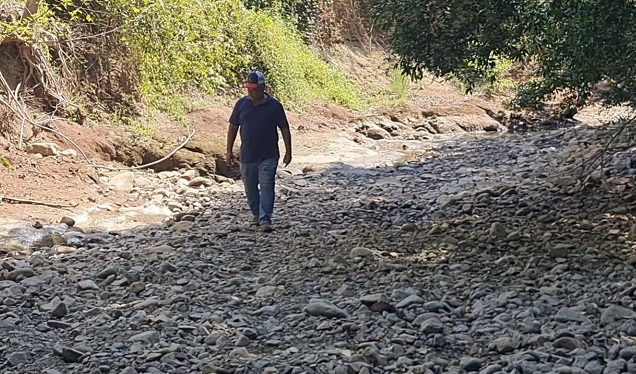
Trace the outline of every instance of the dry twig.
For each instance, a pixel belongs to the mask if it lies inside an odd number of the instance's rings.
[[[619,139],[622,134],[624,133],[628,126],[636,124],[636,113],[632,113],[626,118],[621,118],[616,122],[621,124],[614,132],[610,138],[606,143],[601,150],[599,150],[591,157],[587,160],[583,159],[580,165],[578,165],[582,170],[582,175],[586,175],[586,172],[591,172],[598,166],[604,165],[608,157],[610,157],[616,152],[623,151],[632,147],[632,145],[629,145],[621,147],[612,147]]]
[[[75,207],[79,205],[78,203],[73,204],[69,204],[51,203],[33,200],[4,196],[0,196],[0,204],[4,201],[9,203],[18,204],[25,204],[45,206],[49,207],[58,208],[70,208]]]

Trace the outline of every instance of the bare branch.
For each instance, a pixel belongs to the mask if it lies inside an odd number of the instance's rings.
[[[70,208],[75,207],[79,205],[78,203],[72,204],[51,203],[26,199],[11,197],[4,196],[0,196],[0,203],[4,201],[11,203],[38,205],[56,208]]]

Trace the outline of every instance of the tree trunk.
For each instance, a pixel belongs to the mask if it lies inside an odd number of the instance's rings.
[[[38,13],[40,2],[40,0],[27,0],[26,5],[26,12],[25,12],[27,16],[34,15]]]

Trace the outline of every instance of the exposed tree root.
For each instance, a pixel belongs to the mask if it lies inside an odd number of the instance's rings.
[[[2,67],[0,67],[0,104],[15,115],[17,122],[20,126],[20,130],[12,133],[19,133],[18,147],[22,149],[24,142],[25,126],[32,125],[34,134],[42,130],[50,130],[48,123],[55,117],[68,117],[70,107],[74,107],[78,112],[80,108],[73,104],[64,91],[57,76],[53,71],[47,53],[47,48],[55,50],[59,49],[59,44],[56,37],[44,30],[40,30],[35,23],[26,23],[27,27],[32,27],[33,34],[27,41],[16,33],[0,34],[0,48],[17,48],[17,56],[23,67],[21,80],[15,83],[12,88],[5,76]],[[25,5],[3,3],[0,7],[0,20],[8,24],[15,24],[26,21],[39,12],[40,0],[28,0]],[[49,118],[36,120],[29,113],[27,102],[28,98],[35,99],[34,103],[49,114]],[[62,60],[62,72],[68,71],[65,64]],[[63,52],[58,54],[63,57]]]
[[[138,170],[150,167],[158,164],[168,159],[181,149],[184,148],[194,135],[196,131],[193,128],[192,130],[185,140],[177,147],[165,156],[162,158],[152,162],[138,166],[122,168],[114,168],[106,166],[91,164],[89,166],[99,169],[104,169],[112,171]]]

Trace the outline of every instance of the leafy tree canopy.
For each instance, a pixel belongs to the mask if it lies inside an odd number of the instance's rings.
[[[632,0],[385,0],[374,6],[374,19],[381,29],[390,34],[390,47],[399,58],[399,67],[411,78],[420,79],[426,70],[439,77],[452,75],[461,78],[472,88],[477,81],[493,78],[492,72],[497,60],[503,58],[524,63],[531,67],[531,74],[518,88],[517,96],[511,103],[520,107],[538,108],[558,94],[567,105],[586,106],[595,98],[605,105],[627,104],[636,108],[636,2]],[[604,89],[598,89],[600,82]]]

